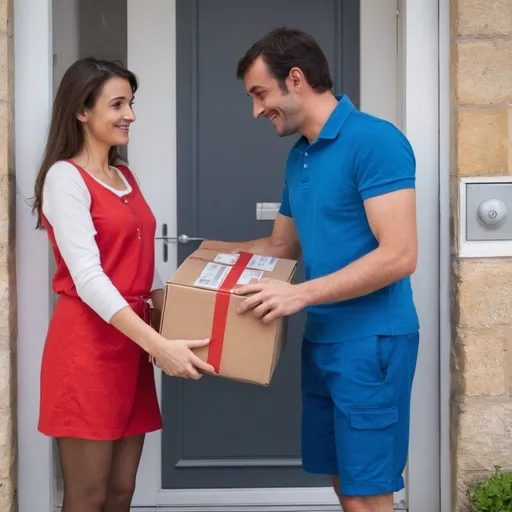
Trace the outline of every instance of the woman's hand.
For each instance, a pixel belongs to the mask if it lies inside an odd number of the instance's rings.
[[[207,346],[211,340],[168,340],[162,336],[135,313],[129,305],[112,315],[111,324],[141,347],[166,374],[177,377],[198,379],[202,376],[200,372],[215,374],[214,368],[203,361],[193,353],[191,349]]]
[[[162,337],[162,341],[156,347],[152,352],[153,357],[156,365],[164,371],[167,375],[184,378],[191,378],[198,381],[203,375],[199,372],[215,374],[214,368],[209,364],[203,361],[193,353],[191,349],[205,346],[209,344],[210,339],[200,340],[168,340]]]

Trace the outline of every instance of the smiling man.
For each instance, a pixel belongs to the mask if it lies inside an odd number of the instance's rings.
[[[304,257],[306,281],[296,285],[270,280],[266,280],[238,288],[235,293],[248,296],[240,307],[239,314],[255,314],[264,323],[307,309],[307,318],[302,348],[302,393],[303,397],[302,448],[303,467],[306,472],[332,475],[334,487],[345,512],[393,512],[393,493],[404,487],[403,473],[408,453],[410,398],[418,351],[419,325],[409,278],[417,264],[417,240],[415,192],[415,159],[411,146],[403,134],[390,123],[358,111],[346,96],[336,97],[331,91],[333,86],[325,56],[315,41],[304,32],[283,28],[273,31],[252,46],[238,63],[237,76],[244,81],[247,92],[252,99],[254,118],[267,117],[279,136],[300,134],[288,157],[280,212],[269,237],[246,242],[204,242],[202,246],[232,250],[236,249],[286,258]]]

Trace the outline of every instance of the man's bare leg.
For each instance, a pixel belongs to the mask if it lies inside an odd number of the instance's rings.
[[[347,496],[340,495],[340,482],[338,476],[332,476],[332,480],[334,489],[344,512],[393,512],[393,494],[391,493],[383,495],[359,497]]]

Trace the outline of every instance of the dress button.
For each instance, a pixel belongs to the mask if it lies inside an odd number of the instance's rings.
[[[308,152],[305,152],[304,155],[306,158],[308,156]]]
[[[304,165],[304,168],[307,168],[308,166],[308,165],[306,162]]]
[[[127,199],[125,198],[124,197],[123,201],[125,204],[128,203]]]

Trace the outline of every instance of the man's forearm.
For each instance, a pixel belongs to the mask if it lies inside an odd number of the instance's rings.
[[[297,285],[307,305],[321,304],[342,301],[366,295],[413,274],[416,264],[416,257],[411,255],[398,256],[395,252],[390,251],[380,247],[338,271],[326,276]]]

